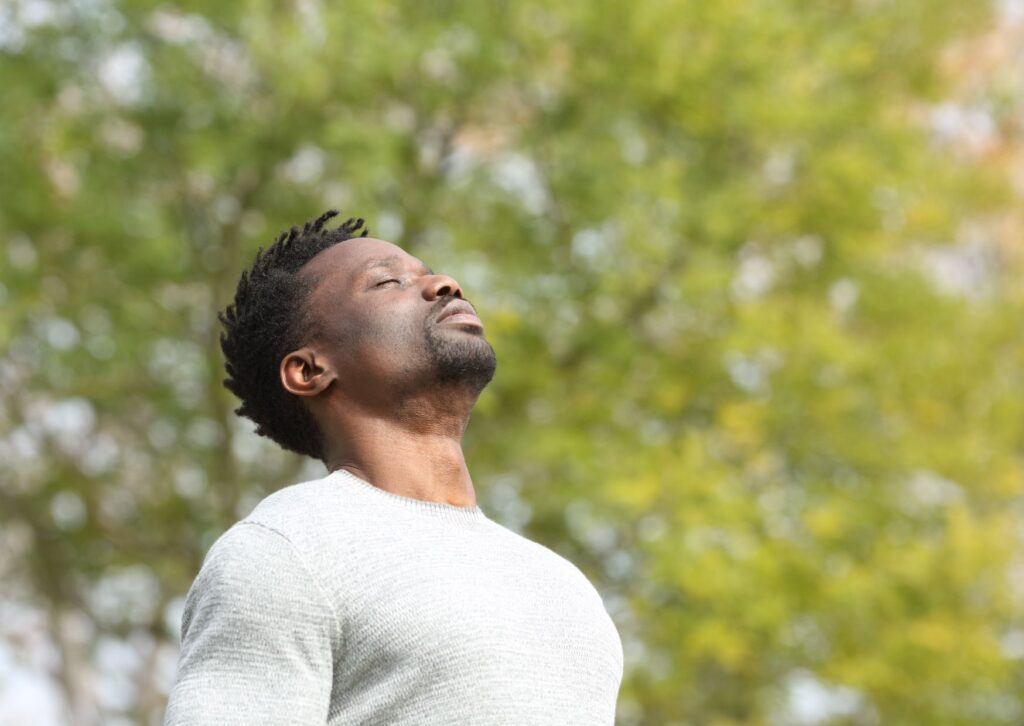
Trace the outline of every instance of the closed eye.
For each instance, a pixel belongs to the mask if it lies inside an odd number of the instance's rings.
[[[400,284],[399,280],[393,278],[389,278],[381,281],[376,284],[375,287],[383,287],[389,284],[389,283],[393,283]]]

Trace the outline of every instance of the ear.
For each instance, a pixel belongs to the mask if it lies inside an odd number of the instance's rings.
[[[312,349],[307,346],[287,354],[283,359],[280,366],[280,376],[282,384],[287,391],[297,396],[315,396],[327,389],[337,376],[326,360]]]

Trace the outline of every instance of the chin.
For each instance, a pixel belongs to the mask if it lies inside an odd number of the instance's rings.
[[[493,377],[496,369],[496,356],[493,348],[482,335],[463,331],[460,335],[439,335],[428,332],[428,345],[437,373],[438,382],[445,385],[457,385],[475,388],[478,391],[483,389]]]

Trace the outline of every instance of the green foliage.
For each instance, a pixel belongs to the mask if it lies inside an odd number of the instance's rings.
[[[1024,595],[1020,587],[1024,426],[1020,266],[983,222],[1013,202],[999,171],[928,132],[927,109],[953,92],[937,61],[949,44],[982,30],[990,18],[981,4],[925,1],[801,3],[794,0],[486,3],[414,2],[28,3],[0,8],[0,236],[3,242],[0,390],[0,534],[10,598],[40,608],[63,658],[58,674],[77,722],[91,718],[95,695],[85,684],[103,639],[124,639],[143,659],[126,705],[98,702],[99,714],[147,721],[161,710],[168,680],[154,664],[173,662],[177,607],[212,539],[275,488],[322,472],[254,437],[222,386],[215,311],[228,301],[242,266],[281,229],[336,205],[462,282],[481,311],[499,356],[498,376],[481,400],[465,444],[483,508],[580,564],[601,589],[626,643],[627,667],[618,720],[623,724],[1010,724],[1024,719]],[[950,291],[928,271],[975,271],[978,228],[984,238],[982,273]],[[793,704],[810,687],[830,708],[810,717]]]

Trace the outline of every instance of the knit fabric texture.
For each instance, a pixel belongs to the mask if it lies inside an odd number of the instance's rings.
[[[423,725],[444,724],[552,726],[613,724],[623,669],[622,643],[597,591],[577,567],[553,551],[490,520],[479,507],[458,507],[395,495],[339,469],[324,478],[287,487],[264,499],[249,516],[226,531],[211,548],[185,601],[179,668],[166,713],[167,726],[244,724]]]

